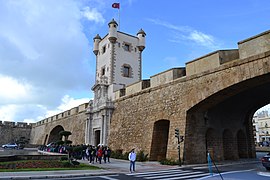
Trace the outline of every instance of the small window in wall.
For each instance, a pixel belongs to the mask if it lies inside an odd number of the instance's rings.
[[[131,77],[131,66],[127,64],[124,64],[122,67],[122,76],[125,77]]]
[[[105,44],[102,48],[102,53],[104,54],[106,51],[106,46]]]
[[[104,66],[101,70],[101,76],[105,75],[105,68]]]
[[[130,44],[125,43],[123,47],[125,49],[123,50],[130,51]]]

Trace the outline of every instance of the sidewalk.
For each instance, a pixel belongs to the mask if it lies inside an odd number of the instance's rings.
[[[111,163],[106,163],[98,164],[100,163],[90,164],[101,168],[103,169],[97,170],[77,170],[55,171],[39,171],[17,172],[0,172],[0,179],[34,179],[32,178],[38,179],[55,178],[70,177],[68,178],[75,177],[92,176],[107,175],[111,175],[121,173],[129,173],[129,161],[127,160],[111,159]],[[166,169],[175,168],[178,166],[171,166],[161,165],[157,162],[136,162],[136,172],[141,172],[159,170]],[[80,164],[81,163],[89,164],[89,162],[84,160],[79,160]]]

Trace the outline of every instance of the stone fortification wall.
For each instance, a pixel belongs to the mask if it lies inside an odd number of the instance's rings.
[[[270,57],[270,48],[264,46],[262,52],[258,49],[259,54],[239,59],[238,50],[233,50],[224,52],[220,51],[215,52],[198,59],[187,64],[186,73],[177,73],[173,72],[181,69],[172,69],[151,77],[150,82],[155,82],[155,84],[151,84],[139,90],[138,87],[143,87],[140,82],[131,85],[115,93],[115,109],[111,121],[109,141],[109,146],[113,149],[122,149],[124,152],[136,147],[136,151],[142,150],[151,155],[154,140],[153,138],[155,123],[162,120],[168,120],[169,124],[168,141],[166,158],[177,158],[177,141],[174,135],[175,128],[180,128],[180,134],[185,136],[185,140],[181,147],[181,157],[187,159],[191,162],[203,162],[206,156],[206,151],[205,136],[207,127],[215,127],[214,123],[206,126],[204,120],[196,121],[196,114],[188,114],[189,110],[205,100],[212,97],[215,101],[204,104],[205,108],[210,107],[233,95],[245,90],[249,86],[236,88],[225,94],[219,93],[228,88],[238,84],[244,81],[250,80],[263,75],[269,75],[270,71],[269,67]],[[249,41],[241,43],[239,51],[244,54],[249,51],[249,47],[260,48],[260,39],[269,40],[268,34],[262,34],[263,37],[259,36],[259,40],[250,42]],[[245,50],[245,43],[249,45]],[[238,129],[243,127],[233,127]],[[220,132],[223,132],[222,126]],[[222,145],[220,151],[222,152]]]
[[[33,144],[43,145],[44,144],[51,143],[49,142],[48,142],[51,132],[55,127],[60,126],[66,131],[69,131],[73,134],[69,136],[69,140],[70,140],[75,144],[84,144],[85,140],[85,129],[87,116],[86,111],[88,106],[88,102],[77,107],[75,107],[69,110],[50,117],[49,117],[38,122],[34,125],[31,134],[30,143]]]
[[[8,143],[13,142],[21,137],[25,137],[25,139],[30,139],[31,130],[32,124],[29,124],[20,122],[14,123],[16,122],[0,121],[0,133],[1,137],[0,140],[0,145]]]

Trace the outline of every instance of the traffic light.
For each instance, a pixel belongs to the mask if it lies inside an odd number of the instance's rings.
[[[179,129],[177,127],[175,130],[175,137],[179,138]]]

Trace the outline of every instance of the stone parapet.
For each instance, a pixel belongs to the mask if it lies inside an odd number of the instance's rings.
[[[28,123],[22,122],[18,122],[4,121],[0,121],[0,126],[13,127],[29,128],[31,128],[34,123]]]
[[[221,50],[215,51],[206,55],[191,61],[186,63],[186,75],[188,76],[196,74],[209,70],[216,68],[225,63],[234,60],[239,59],[239,54],[237,49],[234,49],[230,50]]]
[[[185,68],[174,68],[170,69],[166,71],[160,73],[150,77],[150,86],[153,87],[159,86],[159,85],[168,83],[169,82],[178,78],[183,77],[186,75],[186,71]]]
[[[83,112],[86,112],[89,108],[88,109],[89,103],[86,103],[82,104],[69,110],[65,111],[55,115],[41,120],[36,123],[34,123],[31,125],[38,126],[51,122],[59,120],[67,117],[72,116],[79,114]]]
[[[148,88],[153,88],[170,82],[181,77],[184,77],[186,74],[185,68],[173,68],[155,75],[150,77],[150,80],[146,80],[140,81],[136,83],[130,85],[115,92],[115,100],[116,100],[124,96],[127,96],[138,93]]]
[[[268,51],[270,51],[270,30],[265,32],[264,32],[257,35],[249,38],[245,40],[238,42],[239,51],[240,57],[241,59],[245,58]]]
[[[138,82],[126,87],[125,92],[126,92],[125,95],[130,95],[140,91],[146,88],[150,87],[150,80],[144,80],[139,82]]]

